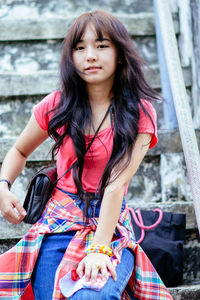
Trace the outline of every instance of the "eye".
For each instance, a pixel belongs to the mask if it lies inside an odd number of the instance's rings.
[[[84,49],[84,47],[82,46],[77,46],[73,49],[76,51],[80,51]]]
[[[96,47],[101,49],[105,48],[108,48],[109,46],[105,44],[100,44]]]

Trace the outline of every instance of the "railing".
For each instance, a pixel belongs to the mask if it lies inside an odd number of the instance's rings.
[[[173,108],[174,106],[175,108],[184,154],[191,189],[198,228],[200,233],[200,156],[195,133],[189,105],[181,67],[176,38],[174,30],[172,16],[169,5],[168,0],[153,0],[154,4],[156,31],[158,49],[158,53],[161,72],[161,82],[164,86],[164,96],[169,104],[173,117],[168,119],[172,120],[174,115]],[[174,126],[174,122],[172,121],[172,127]],[[169,102],[171,98],[172,102]]]

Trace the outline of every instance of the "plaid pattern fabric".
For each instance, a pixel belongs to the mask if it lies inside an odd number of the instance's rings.
[[[69,245],[60,264],[57,269],[54,289],[53,300],[66,299],[62,294],[59,288],[59,280],[70,271],[75,268],[85,255],[85,247],[89,245],[93,238],[94,232],[96,228],[98,219],[94,218],[89,219],[89,223],[84,227],[82,211],[75,205],[73,200],[68,196],[57,189],[52,198],[49,202],[40,220],[32,226],[28,233],[12,248],[0,256],[0,298],[5,300],[8,299],[19,299],[21,295],[25,293],[27,287],[30,282],[30,278],[37,258],[44,234],[49,233],[54,233],[65,232],[71,230],[77,231]],[[114,265],[117,265],[120,261],[122,250],[126,247],[131,248],[135,255],[135,264],[134,271],[125,290],[122,295],[121,299],[128,300],[132,299],[133,295],[137,299],[144,300],[149,299],[166,300],[173,299],[162,282],[149,260],[139,245],[136,244],[130,221],[128,208],[126,207],[120,217],[116,227],[115,238],[112,242],[112,246],[114,254],[112,258]],[[98,286],[102,288],[105,282],[98,280]]]

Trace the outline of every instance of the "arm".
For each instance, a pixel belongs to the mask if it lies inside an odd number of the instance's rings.
[[[136,172],[145,155],[148,150],[151,138],[150,134],[143,133],[138,135],[133,149],[130,163],[126,169],[114,180],[115,176],[115,169],[111,175],[110,184],[105,188],[104,196],[102,201],[98,224],[96,232],[93,241],[94,244],[98,244],[105,245],[109,246],[112,239],[115,228],[119,218],[125,187],[128,184],[132,177]],[[91,253],[84,258],[80,263],[76,272],[81,276],[85,267],[85,276],[89,279],[91,275],[91,279],[95,280],[97,275],[98,270],[92,269],[92,265],[94,264],[102,266],[101,269],[101,273],[105,276],[107,275],[107,267],[111,273],[113,278],[116,279],[116,273],[114,269],[108,256],[102,254],[96,253]],[[126,159],[119,164],[123,165],[126,160]],[[120,168],[120,165],[117,167]]]
[[[27,125],[15,143],[6,155],[2,165],[1,172],[1,179],[5,179],[9,180],[12,184],[22,171],[25,165],[27,158],[44,140],[48,138],[48,133],[40,128],[33,114]],[[14,224],[20,223],[25,216],[25,212],[18,199],[9,191],[7,182],[0,182],[0,209],[4,217],[10,222]]]
[[[151,139],[151,135],[147,134],[139,134],[137,138],[133,149],[130,163],[126,169],[112,182],[112,178],[115,174],[114,171],[111,177],[111,184],[109,184],[105,190],[104,196],[102,202],[98,225],[93,242],[109,246],[117,223],[119,218],[122,203],[124,192],[126,186],[130,181],[133,176],[136,172],[144,157],[149,147],[149,143]],[[124,162],[122,160],[122,167]]]

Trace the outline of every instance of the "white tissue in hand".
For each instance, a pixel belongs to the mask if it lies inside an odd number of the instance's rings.
[[[73,281],[71,278],[71,271],[68,273],[67,273],[64,277],[60,279],[59,284],[60,289],[62,293],[65,297],[69,297],[73,295],[74,293],[82,288],[91,288],[98,291],[101,288],[98,283],[99,279],[98,277],[96,284],[95,282],[87,281],[85,280],[85,276],[84,276],[76,281]]]

